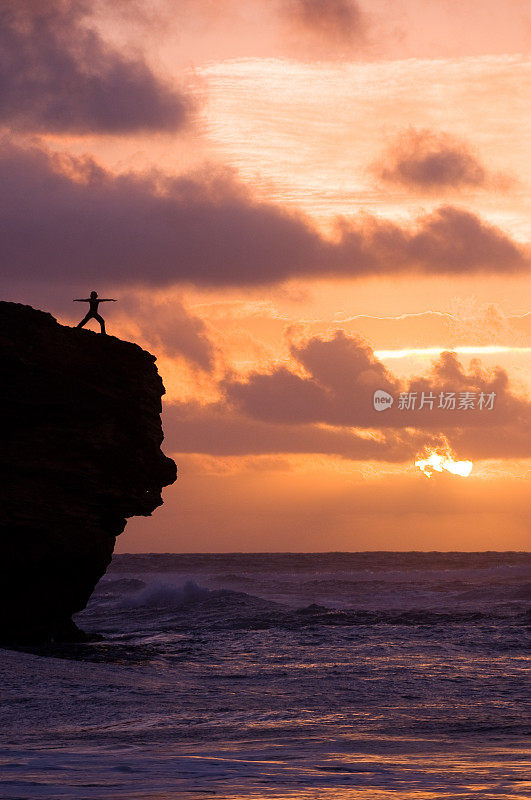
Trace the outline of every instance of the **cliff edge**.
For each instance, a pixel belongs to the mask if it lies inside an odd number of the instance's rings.
[[[161,489],[176,480],[176,464],[162,453],[161,400],[164,388],[151,355],[136,345],[112,337],[60,325],[51,315],[20,304],[0,302],[1,426],[0,471],[0,640],[82,639],[71,615],[82,610],[111,560],[116,536],[123,531],[128,517],[149,514],[162,503]]]

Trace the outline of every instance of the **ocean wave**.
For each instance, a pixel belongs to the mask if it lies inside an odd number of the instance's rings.
[[[175,585],[162,581],[156,580],[150,582],[134,595],[126,600],[125,604],[135,607],[178,608],[203,601],[211,596],[211,590],[200,586],[193,581],[187,581],[182,585]]]
[[[312,603],[297,607],[244,592],[225,588],[213,589],[202,586],[192,579],[182,583],[173,583],[160,577],[151,581],[139,591],[122,598],[121,608],[135,609],[151,612],[150,617],[155,625],[157,613],[171,614],[179,628],[202,627],[222,630],[301,629],[311,627],[343,627],[384,625],[401,626],[432,626],[461,624],[465,625],[505,617],[515,624],[523,624],[523,617],[506,609],[484,611],[455,608],[442,610],[391,608],[387,610],[343,609],[320,603]]]
[[[200,607],[207,611],[230,609],[250,610],[267,607],[275,607],[276,603],[264,600],[255,596],[229,589],[212,589],[201,586],[193,580],[189,580],[182,584],[172,583],[162,579],[155,579],[147,584],[143,589],[131,597],[125,598],[123,604],[135,608],[146,608],[172,610],[185,610],[191,607],[196,608]]]

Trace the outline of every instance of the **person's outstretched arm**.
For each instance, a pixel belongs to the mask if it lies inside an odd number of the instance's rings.
[[[97,298],[101,301],[99,302],[117,302],[117,300],[109,298]]]
[[[73,302],[90,302],[90,300],[88,299],[74,299]]]

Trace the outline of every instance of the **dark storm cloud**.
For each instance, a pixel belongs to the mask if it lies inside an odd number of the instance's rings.
[[[354,0],[287,0],[284,5],[284,13],[297,24],[321,35],[346,40],[360,38],[364,31],[363,18],[358,5]]]
[[[456,436],[471,457],[522,457],[531,455],[531,405],[527,399],[516,396],[512,391],[507,373],[499,368],[489,372],[483,371],[478,362],[473,362],[467,373],[453,353],[443,353],[428,375],[414,378],[408,382],[400,382],[386,370],[366,344],[339,331],[330,340],[314,337],[300,345],[291,345],[291,355],[307,371],[304,377],[282,366],[268,373],[253,372],[245,381],[227,379],[224,388],[229,405],[251,418],[275,424],[322,424],[384,431],[390,428],[406,430],[413,429]],[[459,396],[467,391],[475,395],[496,393],[493,410],[475,408],[459,409]],[[380,388],[396,398],[392,408],[380,412],[373,409],[373,394]],[[416,394],[415,409],[399,409],[398,398],[400,392]],[[439,396],[451,392],[456,394],[456,407],[453,411],[439,407]],[[435,401],[420,408],[423,393]]]
[[[401,227],[393,222],[366,217],[338,222],[335,239],[324,238],[308,218],[293,214],[272,203],[254,201],[245,189],[223,174],[171,178],[155,173],[114,175],[90,160],[50,154],[38,148],[22,149],[5,140],[0,147],[0,180],[3,190],[0,198],[2,265],[4,276],[14,279],[77,279],[134,284],[166,285],[181,282],[215,286],[268,284],[296,277],[330,278],[411,273],[435,274],[508,273],[529,269],[529,261],[522,249],[505,234],[466,210],[445,206],[421,218],[415,226]]]
[[[380,162],[374,166],[374,171],[379,178],[385,181],[401,185],[411,189],[422,190],[459,189],[465,187],[476,187],[485,186],[489,181],[489,177],[484,167],[470,150],[466,143],[446,133],[437,133],[424,129],[408,129],[400,135],[385,154]]]
[[[3,124],[14,130],[42,132],[87,134],[93,132],[115,134],[146,130],[173,130],[183,125],[189,108],[188,100],[158,79],[140,57],[129,57],[107,45],[96,31],[85,25],[92,4],[80,0],[3,0],[0,7],[0,113]]]

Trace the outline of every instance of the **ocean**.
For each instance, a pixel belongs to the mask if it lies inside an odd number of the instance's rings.
[[[418,553],[369,552],[305,554],[116,555],[86,609],[75,618],[80,628],[103,635],[97,642],[1,650],[0,799],[169,800],[176,798],[280,798],[358,800],[421,800],[455,798],[514,800],[531,797],[529,758],[526,735],[529,731],[528,650],[531,553]]]

